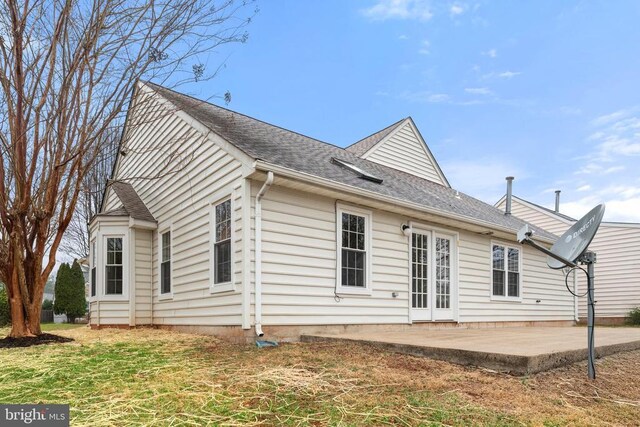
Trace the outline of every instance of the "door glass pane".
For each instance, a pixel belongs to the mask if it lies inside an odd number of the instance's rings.
[[[412,308],[428,308],[428,248],[429,236],[415,233],[412,233],[412,296]]]
[[[450,307],[450,271],[451,267],[450,262],[450,239],[446,238],[438,237],[436,239],[436,252],[435,256],[436,264],[435,266],[436,270],[436,308],[449,309]]]

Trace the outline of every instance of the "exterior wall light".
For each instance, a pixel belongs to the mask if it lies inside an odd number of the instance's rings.
[[[402,224],[401,228],[402,232],[406,237],[410,237],[412,232],[412,230],[410,226],[406,224]]]

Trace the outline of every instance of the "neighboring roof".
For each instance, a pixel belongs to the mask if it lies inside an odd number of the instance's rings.
[[[399,200],[421,205],[447,213],[468,218],[471,222],[480,221],[517,232],[526,222],[512,216],[508,216],[493,206],[440,184],[388,167],[361,158],[347,150],[261,121],[247,116],[173,91],[154,84],[146,83],[153,89],[179,109],[185,112],[224,139],[252,158],[289,169],[372,192]],[[332,157],[347,161],[383,180],[380,184],[362,179],[352,172],[332,162]],[[554,240],[558,237],[531,224],[539,236]]]
[[[120,200],[123,206],[117,209],[102,213],[99,215],[108,216],[129,216],[135,219],[147,221],[155,222],[155,219],[130,183],[118,181],[110,181],[108,184],[115,192],[117,196]]]
[[[408,119],[404,118],[393,124],[377,132],[372,134],[349,146],[344,149],[358,156],[361,156],[396,129]]]
[[[543,206],[514,195],[512,195],[512,198],[515,199],[551,214],[557,216],[562,219],[569,222],[574,222],[579,221],[574,218]],[[625,227],[634,227],[632,228],[640,227],[640,223],[627,222],[613,221],[602,221],[601,225],[602,223],[610,226]],[[506,198],[506,194],[494,205],[496,206],[500,205]]]
[[[520,198],[518,198],[518,199],[526,202],[531,204],[552,214],[560,217],[566,220],[576,222],[574,221],[578,221],[576,219],[569,216],[556,211],[537,204]]]

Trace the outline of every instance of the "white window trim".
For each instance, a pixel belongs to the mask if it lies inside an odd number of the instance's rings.
[[[516,302],[521,303],[523,300],[523,261],[524,253],[523,248],[521,245],[504,242],[502,241],[493,240],[490,242],[489,255],[489,295],[491,301],[504,302]],[[493,294],[493,245],[503,246],[505,249],[505,296],[497,296]],[[508,248],[519,250],[518,266],[519,270],[518,280],[518,291],[519,289],[518,297],[508,296]]]
[[[373,218],[372,211],[358,207],[337,203],[336,208],[336,283],[335,293],[339,295],[372,295],[372,260],[373,256],[372,245],[372,222]],[[365,276],[365,287],[363,288],[348,286],[342,286],[341,280],[342,276],[342,230],[341,226],[342,222],[342,213],[344,213],[361,216],[365,217],[365,238],[366,262],[365,267],[366,271]]]
[[[103,258],[98,261],[99,268],[97,276],[98,278],[97,282],[98,286],[97,293],[100,297],[100,301],[129,301],[129,242],[128,233],[105,233],[100,235],[102,251],[99,251],[99,255]],[[121,238],[123,243],[122,254],[123,281],[121,294],[107,294],[106,291],[107,239],[110,238]]]
[[[174,276],[173,272],[174,264],[174,232],[172,223],[168,223],[162,227],[158,228],[157,236],[158,248],[157,252],[158,286],[158,300],[172,300],[174,295],[173,294],[175,284],[174,283]],[[167,232],[170,232],[170,278],[171,290],[167,293],[162,293],[162,284],[161,280],[162,274],[162,235]]]
[[[236,219],[233,192],[229,192],[222,197],[218,197],[210,205],[209,220],[210,228],[209,232],[210,240],[209,248],[210,252],[209,258],[210,268],[210,293],[234,292],[236,290],[235,283],[235,259],[234,255],[235,249],[235,223]],[[231,229],[230,246],[231,281],[220,283],[215,283],[215,240],[216,206],[226,201],[230,201],[230,210],[231,208],[230,221]]]

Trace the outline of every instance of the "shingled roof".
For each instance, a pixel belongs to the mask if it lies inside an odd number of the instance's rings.
[[[208,103],[151,83],[146,84],[179,109],[183,111],[251,157],[282,167],[372,192],[399,200],[421,205],[440,211],[445,215],[451,214],[468,218],[470,222],[480,221],[517,232],[525,222],[500,210],[493,206],[455,190],[425,179],[363,159],[348,150],[261,121],[233,111]],[[382,183],[378,184],[361,178],[347,169],[332,162],[332,158],[347,161],[381,179]],[[530,224],[538,236],[554,241],[557,236]]]
[[[370,135],[355,143],[345,148],[345,150],[350,152],[358,156],[361,156],[401,125],[406,119],[405,118],[375,133]]]
[[[147,221],[155,222],[155,219],[130,183],[118,181],[110,181],[108,184],[115,192],[117,196],[120,200],[123,206],[119,208],[100,214],[106,216],[129,216],[135,219]]]

